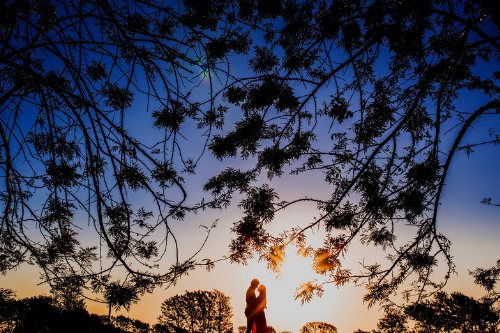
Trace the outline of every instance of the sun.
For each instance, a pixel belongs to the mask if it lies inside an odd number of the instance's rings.
[[[318,278],[311,266],[312,263],[311,258],[304,258],[297,254],[287,255],[281,270],[281,275],[278,280],[280,281],[284,289],[291,290],[295,291],[299,285],[308,281],[314,280]]]
[[[305,323],[306,318],[312,318],[307,321],[313,321],[315,316],[321,312],[323,307],[322,305],[318,307],[318,302],[322,304],[324,300],[319,299],[315,299],[310,303],[302,305],[299,299],[296,300],[294,296],[298,287],[303,283],[309,281],[313,281],[320,278],[313,270],[311,266],[312,262],[311,258],[303,258],[289,250],[282,265],[281,274],[277,276],[267,268],[265,263],[261,262],[254,262],[249,265],[253,276],[266,286],[267,292],[267,303],[266,316],[271,319],[274,318],[287,318],[286,321],[290,328],[295,327],[299,327]],[[280,330],[286,330],[285,328]]]
[[[260,281],[263,284],[267,283],[266,287],[273,287],[272,293],[282,296],[287,295],[293,295],[298,287],[305,282],[318,279],[318,275],[316,274],[311,266],[312,262],[311,258],[304,258],[294,253],[290,254],[287,252],[279,274],[274,273],[266,267],[266,264],[262,262],[253,262],[251,265],[251,270]]]

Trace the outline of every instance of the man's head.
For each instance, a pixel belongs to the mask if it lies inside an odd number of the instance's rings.
[[[252,280],[250,285],[252,289],[256,289],[259,285],[260,283],[258,279],[254,279]]]

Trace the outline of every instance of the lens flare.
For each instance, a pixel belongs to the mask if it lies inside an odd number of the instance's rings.
[[[205,58],[200,58],[197,63],[199,74],[202,78],[203,79],[209,75],[210,75],[210,68],[208,63]]]

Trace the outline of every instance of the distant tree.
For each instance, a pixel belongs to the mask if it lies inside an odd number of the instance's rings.
[[[422,303],[410,305],[406,308],[406,312],[410,318],[416,322],[414,329],[415,332],[488,332],[492,333],[497,331],[498,326],[500,323],[498,310],[494,309],[488,300],[475,300],[474,298],[466,296],[458,292],[448,294],[444,292],[437,292],[431,300],[426,300]]]
[[[43,296],[34,297],[21,299],[9,298],[6,304],[6,298],[0,299],[0,324],[1,332],[18,333],[48,332],[55,333],[71,332],[78,333],[98,332],[107,333],[122,333],[126,331],[107,323],[102,317],[95,315],[91,315],[82,307],[69,309],[62,303],[53,297]]]
[[[385,307],[385,315],[381,318],[377,324],[377,330],[374,330],[374,333],[405,333],[409,332],[407,324],[408,320],[408,316],[400,309],[392,307]]]
[[[150,331],[150,325],[141,321],[123,316],[119,315],[121,316],[112,317],[111,323],[116,327],[126,332],[139,333],[149,333]]]
[[[19,300],[16,305],[16,324],[14,332],[38,332],[48,328],[49,331],[62,332],[70,327],[66,327],[67,321],[63,318],[61,309],[59,307],[57,302],[54,298],[46,296],[36,296]]]
[[[282,331],[279,333],[293,333],[290,331]]]
[[[267,326],[268,332],[269,333],[277,333],[276,329],[275,328],[271,326]]]
[[[169,333],[172,331],[166,326],[158,323],[153,326],[153,332],[156,333]]]
[[[323,322],[308,322],[310,323],[306,323],[300,330],[300,333],[337,333],[337,328],[334,326],[330,324]]]
[[[0,288],[0,332],[12,332],[15,326],[16,320],[16,295],[14,291],[10,289]]]
[[[360,329],[357,330],[352,333],[371,333],[369,331],[365,331]]]
[[[465,333],[480,332],[491,333],[496,332],[500,321],[499,313],[488,298],[477,300],[457,292],[449,294],[441,291],[436,293],[431,299],[427,299],[417,304],[410,304],[403,308],[390,307],[386,307],[384,316],[380,320],[374,333],[399,333],[412,332],[416,333],[435,332],[461,332]],[[412,322],[410,330],[408,322]]]
[[[238,326],[238,333],[245,333],[246,331],[246,326]]]
[[[176,295],[165,300],[161,306],[161,314],[158,318],[158,323],[167,331],[171,333],[178,332],[180,330],[192,333],[197,332],[218,332],[220,333],[233,332],[233,325],[231,322],[232,312],[232,308],[230,304],[230,298],[217,290],[212,291],[187,291],[182,295]]]

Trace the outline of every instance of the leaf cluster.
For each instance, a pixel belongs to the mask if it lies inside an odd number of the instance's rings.
[[[233,325],[231,321],[232,313],[232,308],[230,304],[230,298],[218,290],[208,291],[197,290],[199,291],[187,291],[181,295],[176,295],[169,298],[164,301],[161,306],[161,314],[158,318],[158,324],[161,328],[163,332],[177,332],[180,330],[187,332],[200,332],[204,331],[215,332],[224,332],[233,331]]]

